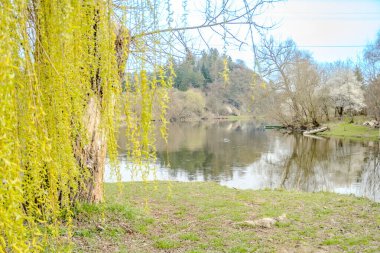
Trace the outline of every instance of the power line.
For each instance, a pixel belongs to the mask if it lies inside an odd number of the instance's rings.
[[[366,45],[300,45],[296,47],[301,47],[318,48],[363,48],[368,46]]]
[[[296,45],[297,48],[364,48],[368,46],[375,46],[373,45]],[[215,43],[217,44],[213,44],[213,46],[218,47],[225,45],[223,44]],[[256,47],[263,47],[263,46],[258,44]],[[273,46],[276,47],[280,47],[278,46]]]
[[[307,11],[293,11],[283,12],[273,11],[272,14],[277,15],[282,15],[286,14],[291,15],[297,14],[304,15],[380,15],[380,12],[325,12]]]

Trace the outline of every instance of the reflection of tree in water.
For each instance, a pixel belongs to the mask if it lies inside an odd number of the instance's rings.
[[[352,193],[380,201],[380,165],[379,142],[361,142],[338,139],[317,139],[296,135],[282,135],[276,132],[269,131],[264,133],[257,129],[253,123],[246,122],[242,123],[238,122],[213,122],[171,124],[169,131],[169,142],[167,146],[159,142],[157,146],[159,160],[163,169],[170,163],[170,167],[167,171],[172,178],[185,178],[192,180],[235,181],[234,187],[239,187],[243,184],[249,187],[264,188],[276,188],[297,189],[310,192],[317,191],[334,191],[342,193]],[[125,146],[124,141],[121,137],[119,143],[120,147]]]
[[[362,147],[363,143],[342,140],[338,139],[331,139],[321,140],[299,136],[294,136],[292,152],[284,161],[283,173],[281,177],[280,187],[289,189],[293,188],[305,191],[315,191],[341,189],[340,191],[352,191],[351,187],[359,187],[355,185],[360,177],[360,172],[362,169],[363,161],[367,155],[364,151],[368,149]],[[379,179],[371,177],[374,182],[379,182]]]
[[[223,173],[223,168],[220,170],[213,170],[208,166],[209,162],[213,159],[213,154],[203,150],[192,151],[187,149],[182,149],[175,152],[162,153],[158,153],[158,157],[161,162],[161,166],[165,166],[170,165],[170,170],[169,172],[172,177],[176,177],[178,173],[182,170],[186,171],[189,180],[195,180],[198,175],[202,175],[204,180],[217,180],[219,174]]]
[[[363,169],[360,174],[361,184],[361,194],[379,202],[380,200],[380,142],[371,142],[366,152],[366,156],[364,162]]]
[[[323,140],[323,141],[312,138],[304,137],[300,135],[294,136],[292,153],[290,155],[286,160],[283,172],[281,179],[280,186],[284,188],[294,188],[301,189],[305,191],[313,191],[320,186],[320,179],[315,175],[320,174],[323,181],[324,175],[321,171],[321,166],[316,166],[320,163],[329,159],[329,155],[331,152],[331,147],[328,141]]]
[[[194,127],[194,125],[187,129],[191,134],[184,134],[183,130],[188,127],[185,125],[173,127],[178,131],[171,131],[168,147],[168,152],[158,151],[158,157],[161,161],[161,165],[170,164],[171,176],[175,176],[182,171],[186,171],[189,180],[195,179],[197,175],[202,177],[202,179],[218,181],[222,179],[227,180],[232,178],[233,174],[233,170],[240,170],[244,174],[244,167],[258,159],[263,151],[265,152],[268,141],[266,135],[256,129],[254,124],[246,123],[236,122],[221,122],[213,124],[200,124]],[[195,140],[198,145],[191,145]],[[176,146],[174,149],[173,144]]]

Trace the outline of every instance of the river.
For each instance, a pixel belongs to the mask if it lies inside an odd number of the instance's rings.
[[[356,141],[333,138],[313,138],[300,135],[291,135],[283,134],[275,130],[263,130],[261,125],[246,121],[238,121],[232,122],[222,121],[220,122],[196,122],[174,123],[169,126],[169,137],[167,145],[159,140],[157,144],[157,163],[152,165],[151,173],[145,175],[148,180],[203,181],[214,181],[226,186],[241,189],[271,189],[282,188],[309,192],[328,191],[344,194],[353,194],[357,196],[363,196],[380,203],[380,143],[375,141]],[[125,151],[125,139],[121,134],[119,138],[121,170],[121,181],[141,180],[141,175],[132,173],[129,168]],[[115,178],[110,176],[110,169],[107,165],[105,178],[106,182],[114,182]]]

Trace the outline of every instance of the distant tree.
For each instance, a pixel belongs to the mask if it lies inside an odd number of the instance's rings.
[[[252,97],[253,93],[252,86],[253,80],[255,76],[253,71],[245,67],[234,67],[230,73],[230,77],[229,77],[231,81],[229,85],[224,88],[224,99],[225,103],[233,106],[239,110],[243,112],[250,112],[252,109]],[[224,86],[223,82],[221,85]]]
[[[204,51],[201,58],[199,59],[198,64],[198,65],[202,71],[202,67],[205,73],[204,74],[205,80],[207,80],[207,83],[211,83],[219,79],[220,79],[220,74],[223,70],[224,68],[223,59],[224,61],[223,55],[221,55],[217,49],[213,48],[211,48],[208,52]]]
[[[348,112],[353,120],[352,116],[356,113],[360,111],[365,107],[364,100],[364,91],[362,88],[362,83],[358,81],[354,71],[348,68],[340,68],[333,72],[331,78],[327,81],[327,85],[330,89],[330,97],[335,108],[336,116],[342,117],[344,112]]]
[[[321,108],[318,102],[318,95],[317,91],[320,85],[320,75],[319,70],[310,55],[299,50],[293,40],[289,40],[278,43],[272,38],[262,41],[262,47],[258,49],[258,58],[260,61],[260,66],[264,77],[270,80],[272,84],[272,88],[278,93],[280,99],[277,100],[277,104],[272,106],[274,115],[284,124],[296,127],[304,128],[311,123],[318,127],[321,114]]]
[[[203,64],[202,62],[201,72],[204,79],[204,85],[206,88],[207,84],[212,83],[213,80],[210,73],[209,68],[206,67],[204,62]]]
[[[362,71],[358,65],[356,65],[354,71],[355,76],[358,82],[363,83],[364,83],[364,77]]]
[[[376,41],[371,45],[367,46],[364,51],[364,74],[366,85],[365,100],[367,107],[368,114],[378,120],[380,120],[380,31],[378,32]]]
[[[197,71],[196,67],[195,69],[194,61],[186,60],[188,61],[186,61],[175,66],[174,71],[175,69],[176,76],[174,80],[174,87],[182,91],[185,91],[190,88],[200,88],[204,85],[205,81],[205,79],[201,72]]]
[[[377,120],[380,120],[380,78],[373,80],[370,85],[366,88],[365,97],[365,101],[367,105],[367,109],[368,115],[369,115]]]
[[[368,45],[367,45],[364,51],[364,67],[363,67],[365,79],[369,82],[373,81],[379,78],[380,72],[380,32],[379,30],[376,40],[372,43]]]
[[[233,67],[232,58],[226,55],[220,55],[217,49],[211,49],[207,52],[203,50],[202,55],[199,59],[192,53],[188,52],[185,60],[176,64],[174,68],[175,68],[176,77],[174,81],[174,87],[180,90],[184,91],[190,88],[206,88],[211,82],[222,80],[222,73],[225,67],[224,65],[224,61],[227,60],[227,66],[229,73]]]

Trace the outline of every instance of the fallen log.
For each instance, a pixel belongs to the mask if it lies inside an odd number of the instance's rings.
[[[307,131],[305,131],[304,130],[303,135],[310,135],[314,134],[328,130],[328,127],[322,127],[314,129]]]
[[[322,136],[313,135],[309,134],[304,134],[305,137],[307,137],[319,140],[326,140],[328,139]]]

